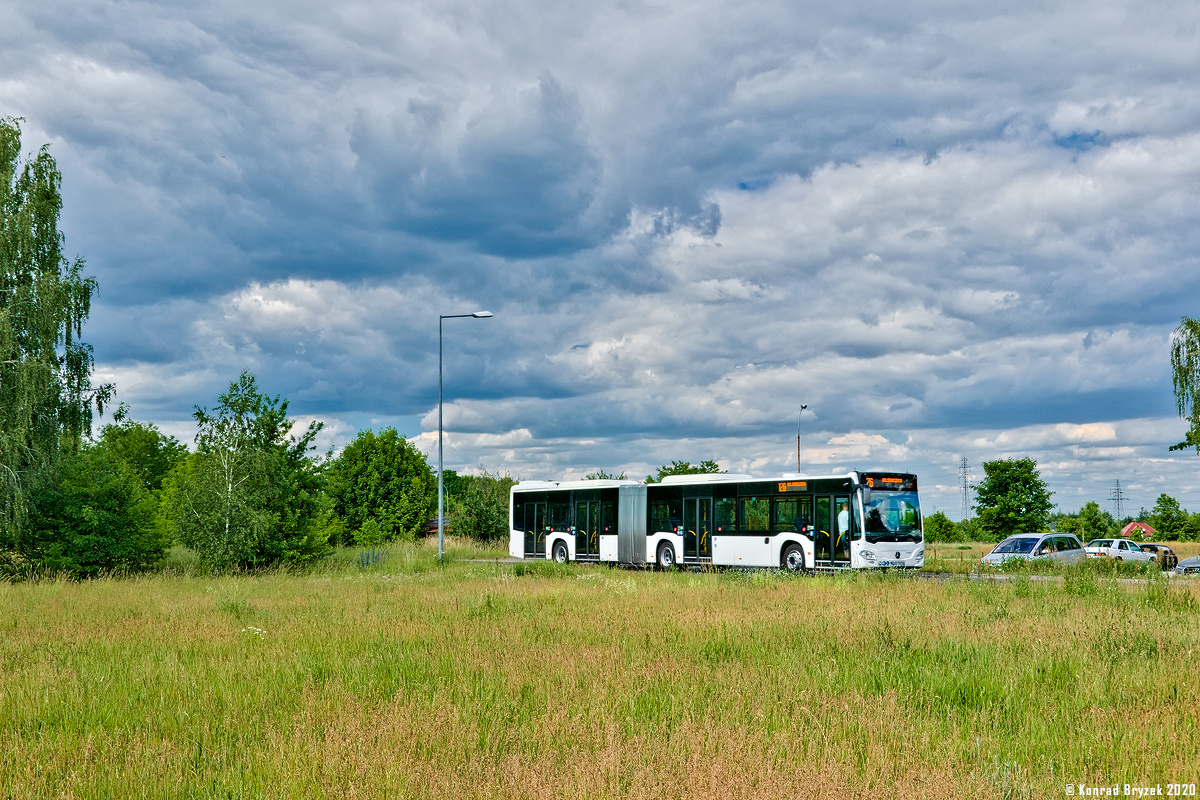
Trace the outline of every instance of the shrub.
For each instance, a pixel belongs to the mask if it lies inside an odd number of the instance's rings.
[[[143,485],[140,475],[123,462],[97,447],[89,447],[65,458],[38,483],[32,494],[28,531],[19,542],[19,551],[28,568],[38,571],[67,573],[73,577],[85,578],[113,572],[140,571],[153,567],[163,556],[169,543],[154,525],[155,499]]]

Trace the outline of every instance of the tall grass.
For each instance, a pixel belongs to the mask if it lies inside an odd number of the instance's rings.
[[[423,547],[399,547],[366,568],[347,554],[317,573],[228,576],[174,575],[122,580],[0,585],[0,797],[547,797],[1046,796],[1071,783],[1200,781],[1200,740],[1195,729],[1200,693],[1190,667],[1200,655],[1198,595],[1192,584],[1156,582],[1133,588],[1102,577],[1084,591],[1046,582],[920,581],[897,575],[790,576],[776,573],[643,573],[588,566],[439,562]]]
[[[981,558],[995,547],[994,543],[933,543],[927,544],[924,571],[966,574],[979,571]],[[1100,576],[1117,577],[1147,577],[1157,575],[1163,571],[1153,563],[1121,562],[1114,559],[1088,559],[1082,569],[1092,572]],[[1072,570],[1060,563],[1049,559],[1008,561],[1002,568],[987,568],[994,572],[1028,572],[1034,574],[1062,575]],[[1180,560],[1200,554],[1200,542],[1168,542]]]

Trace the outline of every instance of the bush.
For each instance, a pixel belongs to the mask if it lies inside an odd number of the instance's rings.
[[[925,538],[927,542],[946,542],[961,541],[957,537],[958,530],[954,523],[941,511],[925,516],[924,525]]]
[[[302,436],[290,436],[293,421],[287,416],[288,400],[260,393],[254,376],[244,371],[222,396],[213,412],[197,408],[197,451],[188,456],[164,481],[160,514],[164,528],[174,533],[179,542],[195,549],[204,564],[218,570],[284,564],[308,564],[326,555],[328,520],[322,516],[321,470],[307,455],[321,425],[313,422]]]
[[[363,430],[326,469],[327,491],[333,502],[334,511],[344,522],[346,532],[361,530],[367,520],[374,520],[382,527],[385,539],[413,540],[424,533],[424,524],[435,512],[437,501],[437,481],[423,454],[392,428],[384,428],[379,434]]]
[[[470,537],[482,541],[493,541],[507,537],[509,533],[508,507],[510,489],[517,482],[510,477],[484,472],[481,476],[458,476],[459,494],[454,499],[451,515],[451,524],[456,534]]]
[[[164,556],[169,542],[154,525],[155,499],[143,485],[141,476],[119,459],[96,447],[89,447],[66,457],[33,489],[28,532],[19,542],[19,552],[28,568],[40,572],[65,572],[73,577],[84,578],[116,572],[139,571],[152,567]]]

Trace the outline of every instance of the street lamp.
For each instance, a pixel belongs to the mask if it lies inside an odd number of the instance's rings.
[[[439,420],[438,443],[438,561],[442,562],[444,551],[443,452],[443,384],[442,375],[443,353],[443,320],[449,318],[489,318],[494,315],[489,311],[480,311],[468,314],[439,315]]]
[[[800,408],[800,412],[798,416],[797,435],[797,472],[798,474],[802,473],[801,444],[800,420],[802,416],[803,410],[807,409],[807,404],[802,404]]]

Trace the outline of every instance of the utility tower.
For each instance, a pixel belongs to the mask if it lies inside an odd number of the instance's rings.
[[[1119,521],[1124,518],[1124,498],[1119,479],[1115,482],[1115,487],[1111,494],[1109,499],[1114,501],[1116,511],[1115,515],[1115,519]]]
[[[970,518],[970,474],[967,459],[964,455],[961,459],[959,472],[960,478],[960,485],[962,496],[961,519],[965,521]]]

